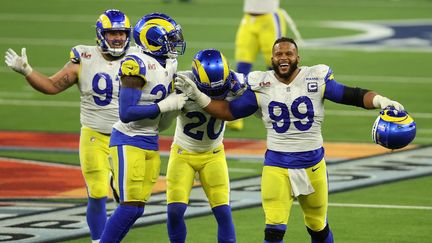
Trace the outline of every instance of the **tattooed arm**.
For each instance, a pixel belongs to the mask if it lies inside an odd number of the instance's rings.
[[[55,74],[50,77],[48,77],[35,70],[26,76],[28,83],[35,89],[45,94],[56,94],[61,92],[65,90],[71,86],[76,83],[78,78],[79,64],[75,64],[69,61],[62,69]]]

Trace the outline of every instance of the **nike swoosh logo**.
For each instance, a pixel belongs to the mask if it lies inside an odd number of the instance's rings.
[[[318,168],[312,168],[312,172],[314,172],[320,168],[321,167],[316,167]]]
[[[133,67],[129,66],[127,66],[128,69],[133,70]]]
[[[221,151],[222,150],[215,150],[214,149],[213,154],[215,154]]]

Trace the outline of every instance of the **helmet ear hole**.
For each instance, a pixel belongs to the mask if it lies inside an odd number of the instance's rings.
[[[380,114],[375,121],[372,130],[372,138],[375,143],[379,144],[384,147],[390,149],[397,149],[402,148],[406,146],[413,141],[416,135],[416,124],[410,115],[405,111],[396,111],[394,108],[390,107],[381,111]]]

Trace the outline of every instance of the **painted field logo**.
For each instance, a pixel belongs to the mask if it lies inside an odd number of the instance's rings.
[[[88,230],[85,217],[86,208],[85,204],[62,203],[51,203],[42,201],[24,202],[3,200],[0,213],[4,217],[0,219],[0,241],[17,243],[32,242],[55,242],[88,235]],[[329,172],[330,186],[330,193],[342,191],[394,181],[432,174],[432,146],[359,159],[330,162],[327,167]],[[260,186],[260,177],[255,177],[231,181],[231,205],[233,209],[249,207],[261,207]],[[152,196],[151,200],[146,208],[144,216],[138,219],[136,225],[149,225],[166,222],[166,193],[160,193]],[[211,214],[211,210],[201,188],[193,188],[191,193],[190,204],[186,213],[186,217],[192,217]],[[112,201],[107,206],[110,214],[116,206]]]

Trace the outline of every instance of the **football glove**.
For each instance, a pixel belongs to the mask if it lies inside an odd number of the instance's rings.
[[[15,71],[25,76],[29,75],[33,70],[31,66],[29,64],[27,58],[26,52],[26,48],[22,48],[20,57],[15,51],[10,48],[6,51],[5,58],[5,62],[7,66],[11,68]]]
[[[194,81],[192,80],[188,77],[184,75],[180,74],[179,73],[175,79],[175,87],[177,88],[187,96],[191,99],[193,100],[202,108],[206,107],[211,102],[211,98],[209,97],[205,94],[200,91]]]
[[[397,110],[399,111],[404,110],[404,107],[399,103],[395,101],[389,99],[380,95],[375,95],[372,101],[375,108],[385,109],[387,107],[393,107]]]
[[[187,98],[184,94],[180,94],[172,93],[164,99],[157,103],[157,104],[159,107],[160,112],[163,113],[170,111],[173,111],[182,109],[187,99]]]

